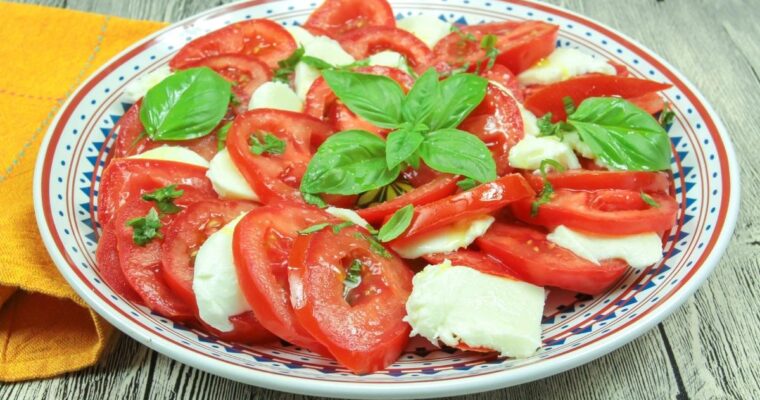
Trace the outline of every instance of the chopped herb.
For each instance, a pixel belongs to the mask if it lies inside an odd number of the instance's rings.
[[[158,213],[155,208],[151,208],[146,216],[132,219],[125,224],[133,229],[133,242],[139,246],[144,246],[149,243],[155,238],[163,238],[162,234],[159,231],[162,225]]]
[[[259,135],[251,135],[251,143],[250,150],[253,154],[260,155],[265,153],[275,155],[280,155],[284,153],[285,149],[285,141],[282,140],[270,133],[265,132],[263,135],[263,142]]]
[[[664,129],[668,130],[673,123],[676,115],[672,110],[671,104],[666,102],[664,108],[660,113],[658,117],[658,122]]]
[[[218,151],[220,151],[224,149],[226,145],[226,142],[228,134],[232,124],[232,122],[227,123],[221,127],[217,133],[217,147]]]
[[[358,287],[361,283],[362,262],[358,259],[354,259],[349,267],[346,271],[346,276],[344,280],[344,288],[343,295],[345,299],[353,288]]]
[[[452,25],[450,29],[451,32],[453,32],[457,33],[462,41],[467,42],[474,42],[477,40],[475,36],[471,33],[462,31],[458,26],[454,25]]]
[[[640,195],[643,201],[649,205],[654,208],[659,208],[660,206],[661,205],[650,196],[646,193],[642,191],[641,190]]]
[[[235,94],[236,93],[231,93],[230,98],[230,103],[233,107],[237,107],[241,105],[241,101],[240,100]]]
[[[316,206],[320,208],[326,208],[327,206],[326,202],[318,195],[309,193],[302,193],[304,200],[307,204],[310,204]]]
[[[500,54],[496,47],[497,39],[496,35],[488,34],[482,38],[480,45],[481,49],[485,50],[488,61],[486,69],[491,69],[494,65],[496,61],[496,57]]]
[[[539,131],[538,137],[552,136],[556,136],[561,139],[563,138],[565,133],[574,131],[572,125],[562,121],[555,123],[551,122],[552,120],[552,113],[549,112],[537,120],[537,124]]]
[[[305,50],[303,46],[301,46],[297,49],[287,58],[278,62],[278,69],[274,71],[274,76],[273,80],[285,83],[289,83],[290,76],[294,73],[295,67],[302,58],[304,56]]]
[[[471,178],[466,178],[457,182],[457,186],[463,191],[466,191],[471,189],[478,185],[478,182]]]
[[[564,109],[567,115],[569,116],[574,113],[577,109],[572,98],[570,96],[566,96],[562,98],[562,100]]]
[[[350,221],[346,221],[341,223],[333,225],[332,228],[333,233],[336,234],[340,233],[341,230],[348,227],[355,226],[356,224]]]
[[[538,213],[540,206],[549,202],[554,192],[553,185],[548,181],[546,168],[550,166],[555,170],[559,172],[564,172],[565,168],[561,164],[554,160],[550,159],[541,160],[540,169],[540,173],[543,179],[543,188],[540,193],[537,200],[532,203],[531,208],[531,216],[535,217]]]
[[[392,256],[383,245],[372,236],[367,236],[360,232],[354,233],[354,237],[360,239],[368,241],[370,245],[370,250],[376,254],[381,256],[385,258],[392,258]]]
[[[161,212],[165,214],[172,214],[181,211],[181,208],[174,204],[174,200],[180,197],[184,194],[184,190],[176,190],[177,185],[170,185],[165,187],[157,189],[155,191],[148,193],[142,195],[142,199],[146,201],[153,201]]]
[[[322,230],[331,225],[328,223],[319,223],[298,231],[296,232],[300,235],[308,235]]]
[[[317,57],[309,56],[304,55],[300,60],[311,67],[319,70],[330,69],[335,68],[335,66]]]
[[[410,204],[396,211],[391,217],[380,229],[377,236],[378,239],[383,242],[388,242],[398,237],[406,231],[410,224],[414,213],[414,206]]]

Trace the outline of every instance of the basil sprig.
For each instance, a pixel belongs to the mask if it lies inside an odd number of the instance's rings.
[[[380,229],[376,237],[382,242],[388,242],[400,236],[410,225],[414,212],[414,206],[410,204],[396,211],[391,217]]]
[[[199,67],[176,72],[148,91],[144,98],[140,112],[140,119],[149,138],[153,140],[187,140],[204,136],[212,132],[226,114],[231,97],[231,84],[215,72],[207,67]]]

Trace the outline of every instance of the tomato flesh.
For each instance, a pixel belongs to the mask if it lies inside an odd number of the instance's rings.
[[[99,273],[101,277],[114,292],[132,302],[141,302],[140,298],[127,281],[121,268],[118,255],[117,238],[114,226],[111,222],[104,227],[98,242],[98,247],[96,253],[96,261]]]
[[[371,26],[395,27],[395,18],[390,5],[384,0],[325,0],[322,5],[312,12],[304,25],[307,29],[318,29],[333,38],[337,38],[345,33]]]
[[[457,183],[459,178],[449,175],[442,175],[433,180],[406,193],[391,200],[363,209],[356,211],[360,216],[371,223],[378,223],[398,210],[409,204],[416,206],[427,204],[453,194],[458,188]]]
[[[571,170],[561,173],[553,172],[547,174],[547,179],[555,189],[589,190],[610,189],[617,189],[635,191],[642,191],[648,193],[667,193],[670,186],[670,180],[668,174],[661,172],[631,171],[583,170]],[[542,177],[531,173],[525,173],[524,175],[534,189],[539,193],[543,188],[544,182]]]
[[[495,64],[492,68],[482,72],[481,76],[506,88],[518,101],[522,102],[524,99],[524,95],[523,90],[518,81],[516,76],[507,68],[500,64]]]
[[[234,328],[229,332],[222,332],[206,324],[199,319],[202,326],[209,332],[220,339],[231,342],[247,344],[263,344],[276,341],[279,338],[267,330],[263,326],[256,318],[252,311],[248,311],[228,318]]]
[[[428,46],[418,38],[409,32],[393,27],[368,27],[361,29],[354,30],[341,36],[339,40],[342,47],[356,59],[364,59],[374,54],[388,50],[396,52],[404,56],[411,67],[419,73],[423,72],[430,64],[432,60],[432,53]]]
[[[479,251],[462,249],[454,252],[429,254],[423,256],[424,259],[431,264],[440,264],[447,260],[449,260],[453,266],[463,266],[472,268],[482,273],[517,280],[521,280],[518,273],[500,261]]]

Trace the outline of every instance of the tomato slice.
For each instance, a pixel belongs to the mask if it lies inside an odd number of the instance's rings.
[[[555,189],[589,190],[610,189],[617,189],[648,192],[667,193],[670,186],[670,180],[668,174],[661,172],[631,171],[582,170],[571,170],[561,173],[556,172],[547,174],[547,179]],[[544,184],[541,176],[529,173],[523,174],[538,193],[543,189]]]
[[[171,289],[187,303],[195,304],[196,300],[192,287],[194,272],[194,255],[208,237],[238,216],[253,209],[254,205],[250,203],[237,201],[208,200],[196,203],[177,214],[174,221],[164,234],[164,239],[162,247],[162,270],[164,278]]]
[[[521,280],[518,273],[511,268],[500,261],[480,251],[462,249],[454,252],[444,253],[427,254],[422,257],[431,264],[439,264],[447,260],[451,261],[452,265],[457,266],[464,266],[472,268],[482,273],[503,277],[515,280]]]
[[[613,189],[603,189],[591,191],[577,191],[566,189],[558,189],[549,203],[541,205],[536,216],[531,216],[531,204],[534,199],[525,199],[515,202],[512,206],[512,211],[517,218],[528,223],[553,228],[562,224],[570,228],[594,233],[610,235],[626,235],[650,232],[663,232],[672,228],[675,224],[678,205],[673,197],[662,193],[650,193],[651,198],[660,205],[654,208],[643,200],[640,191]]]
[[[545,233],[535,228],[522,225],[495,223],[484,236],[475,240],[477,244],[483,252],[497,259],[517,272],[526,281],[539,286],[552,286],[564,289],[593,295],[602,293],[620,279],[627,269],[627,265],[624,261],[616,259],[603,261],[598,265],[579,257],[570,251],[547,241]]]
[[[549,112],[552,112],[552,120],[556,122],[567,118],[562,99],[569,96],[577,106],[584,100],[591,97],[619,96],[627,99],[634,98],[669,88],[672,85],[638,78],[590,74],[545,86],[535,91],[526,98],[524,104],[526,108],[538,116],[542,116]]]
[[[252,311],[248,311],[228,318],[233,327],[232,331],[228,332],[222,332],[206,324],[201,320],[199,320],[204,329],[218,338],[226,341],[247,344],[262,344],[276,341],[279,338],[267,330],[263,326],[256,318]]]
[[[509,21],[483,24],[462,27],[459,32],[454,32],[441,39],[435,46],[433,50],[436,60],[445,62],[453,66],[470,65],[473,69],[479,61],[487,59],[486,52],[480,46],[483,37],[488,34],[495,35],[497,39],[495,47],[499,52],[496,62],[510,69],[514,74],[518,74],[547,56],[554,50],[559,26],[539,21],[531,21],[519,22]],[[473,40],[466,38],[467,34],[472,35]]]
[[[372,26],[395,27],[395,18],[390,5],[384,0],[326,0],[322,5],[312,12],[304,25],[307,29],[318,29],[325,33],[332,38],[336,38],[345,33],[362,28]]]
[[[523,90],[514,74],[507,68],[500,64],[495,64],[492,68],[480,73],[483,77],[502,86],[510,91],[513,96],[520,102],[524,101]]]
[[[531,199],[535,193],[526,180],[520,174],[510,174],[489,183],[482,184],[470,190],[447,197],[415,208],[411,223],[405,232],[397,239],[392,242],[394,247],[411,239],[418,235],[450,225],[457,221],[471,216],[487,214],[500,209],[510,203],[527,198]]]
[[[176,205],[185,206],[206,198],[216,198],[216,194],[209,180],[205,175],[207,169],[193,165],[168,161],[141,159],[114,159],[102,174],[97,205],[98,211],[98,222],[105,227],[113,218],[116,211],[131,194],[128,189],[128,184],[133,180],[148,180],[150,186],[158,188],[170,185],[177,185],[177,189],[187,191],[184,195],[175,200]]]
[[[321,142],[334,131],[329,125],[313,117],[300,113],[270,109],[257,109],[238,115],[228,133],[227,145],[230,155],[242,174],[264,203],[280,200],[302,201],[299,189],[300,182],[317,144]],[[285,142],[284,154],[265,154],[257,155],[250,151],[251,136],[255,134],[271,134]]]
[[[408,342],[410,327],[403,319],[406,314],[405,303],[412,290],[412,272],[398,256],[391,255],[387,258],[372,251],[369,241],[357,235],[368,233],[357,227],[342,229],[338,234],[325,230],[297,239],[290,257],[288,276],[291,302],[298,321],[319,341],[326,346],[332,355],[343,365],[358,374],[370,373],[384,368],[396,360]],[[361,263],[361,281],[357,287],[344,294],[344,281],[349,267],[355,260]]]
[[[644,110],[648,113],[653,115],[663,110],[665,102],[661,96],[655,92],[644,94],[645,95],[626,99],[640,108]]]
[[[295,204],[280,203],[254,209],[241,220],[236,228],[233,239],[233,250],[241,288],[257,319],[270,331],[286,341],[324,355],[329,355],[327,349],[317,341],[310,334],[297,320],[290,302],[290,288],[288,282],[288,257],[299,231],[318,223],[334,221],[333,217],[316,208],[309,208]]]
[[[458,188],[457,183],[459,179],[457,177],[449,175],[441,175],[433,180],[413,190],[391,200],[363,209],[356,211],[360,216],[371,223],[376,223],[380,222],[385,218],[391,215],[401,208],[407,205],[412,204],[416,206],[424,205],[443,198],[456,192]]]
[[[132,302],[141,302],[140,298],[127,281],[122,270],[119,262],[116,233],[113,223],[105,225],[100,236],[96,253],[96,261],[98,271],[101,277],[109,286],[114,292]]]
[[[404,56],[411,67],[420,74],[431,64],[433,54],[427,45],[411,33],[394,27],[366,27],[368,28],[356,29],[339,37],[340,45],[350,54],[357,59],[364,59],[374,54],[388,50],[396,52]]]
[[[174,57],[169,64],[172,69],[182,69],[207,57],[232,54],[257,58],[273,69],[278,66],[278,62],[286,58],[296,50],[297,46],[292,36],[279,23],[265,19],[255,19],[235,23],[198,38],[185,45]]]
[[[502,175],[509,173],[512,169],[509,164],[509,150],[524,137],[524,124],[517,101],[495,85],[489,83],[486,96],[479,106],[460,124],[459,129],[472,133],[483,141],[492,153],[497,167],[497,174]]]

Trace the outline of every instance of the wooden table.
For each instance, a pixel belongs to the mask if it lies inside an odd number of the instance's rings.
[[[705,285],[672,316],[632,343],[598,360],[559,375],[516,387],[466,397],[470,399],[646,399],[760,398],[760,262],[760,157],[758,153],[760,137],[760,15],[760,0],[550,0],[557,4],[591,17],[626,33],[668,60],[697,85],[715,107],[728,127],[739,155],[743,181],[741,214],[734,238],[721,263]],[[50,398],[81,399],[139,398],[144,399],[295,399],[306,398],[245,385],[199,371],[157,353],[122,334],[106,357],[95,367],[54,379],[0,386],[0,399]],[[229,1],[205,0],[23,0],[29,2],[134,18],[175,21]]]

